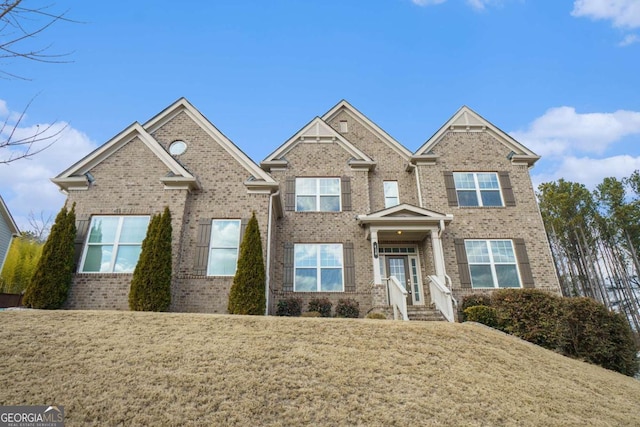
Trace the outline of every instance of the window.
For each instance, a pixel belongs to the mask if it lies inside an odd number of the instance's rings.
[[[340,132],[343,133],[347,133],[348,131],[348,122],[345,120],[341,120],[340,123]]]
[[[170,154],[175,156],[183,154],[186,150],[187,146],[185,142],[181,140],[176,140],[170,144],[169,149]]]
[[[343,249],[341,244],[296,244],[294,253],[295,261],[294,260],[295,269],[294,290],[298,292],[339,292],[343,291]]]
[[[133,272],[140,256],[142,242],[145,237],[149,222],[149,216],[93,216],[91,221],[89,234],[83,256],[81,272],[129,273]]]
[[[520,282],[512,240],[464,240],[465,248],[470,271],[472,288],[507,288],[520,287]]]
[[[503,206],[502,195],[501,197],[500,186],[497,173],[477,173],[455,172],[453,175],[459,206]]]
[[[241,220],[212,220],[210,244],[210,250],[208,262],[207,275],[212,276],[231,276],[235,275],[237,264],[241,224]]]
[[[312,211],[337,212],[341,210],[340,201],[340,190],[341,192],[340,178],[296,178],[296,211]]]
[[[384,181],[384,186],[385,208],[393,207],[399,204],[398,186],[397,181]]]

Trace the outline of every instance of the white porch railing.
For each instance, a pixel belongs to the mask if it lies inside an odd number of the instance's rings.
[[[405,321],[409,320],[406,300],[408,293],[395,276],[392,276],[387,279],[387,285],[389,297],[389,303],[393,308],[394,316],[394,320],[400,319]]]
[[[439,309],[448,322],[455,322],[454,311],[454,304],[455,300],[452,296],[451,292],[438,276],[432,275],[428,277],[430,281],[430,291],[432,303],[434,303],[437,309]]]

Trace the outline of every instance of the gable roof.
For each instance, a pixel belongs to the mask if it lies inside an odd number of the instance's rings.
[[[515,163],[525,163],[531,166],[541,157],[514,139],[506,133],[485,119],[467,106],[462,106],[435,134],[420,147],[412,157],[412,164],[417,161],[433,159],[433,154],[430,153],[434,146],[438,144],[447,132],[477,132],[486,131],[493,135],[497,140],[508,148],[511,152],[509,159]]]
[[[343,99],[322,116],[322,120],[329,122],[342,111],[344,111],[375,135],[383,142],[385,143],[403,158],[404,160],[409,161],[412,155],[410,151],[381,128],[373,122],[348,102]]]
[[[404,203],[398,205],[365,215],[357,215],[358,224],[374,224],[397,223],[438,223],[441,221],[450,222],[454,217],[450,214],[444,214],[434,211],[422,208],[409,204]]]
[[[18,236],[20,233],[19,229],[1,196],[0,197],[0,215],[3,219],[9,229],[10,233],[14,236]]]
[[[199,187],[196,178],[188,171],[155,140],[138,122],[135,122],[120,133],[51,180],[65,191],[74,190],[87,190],[93,179],[89,173],[91,169],[106,159],[135,138],[139,138],[168,168],[169,174],[161,179],[165,187],[194,189]]]
[[[319,117],[315,117],[311,121],[268,156],[261,164],[263,168],[268,170],[275,167],[281,167],[286,166],[286,160],[284,157],[287,153],[300,143],[316,143],[335,142],[353,157],[348,162],[353,167],[365,167],[370,169],[376,166],[376,162],[346,139]]]

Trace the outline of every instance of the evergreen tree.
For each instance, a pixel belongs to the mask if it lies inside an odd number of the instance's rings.
[[[75,202],[70,211],[64,206],[58,214],[53,225],[49,236],[42,249],[42,255],[39,260],[35,271],[25,292],[24,305],[40,309],[58,309],[63,305],[67,298],[69,288],[72,280],[74,263],[74,242],[76,234],[75,217]]]
[[[229,313],[236,314],[263,315],[265,312],[266,299],[265,294],[265,270],[263,258],[262,245],[258,222],[254,212],[248,224],[241,244],[239,257],[236,272],[230,292],[228,308]]]
[[[171,215],[167,206],[162,214],[154,215],[148,227],[146,236],[142,244],[140,257],[133,274],[129,296],[129,305],[131,310],[142,311],[168,311],[171,299],[172,251],[171,245],[172,237]]]

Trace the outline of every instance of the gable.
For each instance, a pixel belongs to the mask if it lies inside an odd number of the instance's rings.
[[[446,135],[453,132],[485,132],[491,135],[509,150],[509,160],[515,164],[525,164],[531,167],[540,157],[532,151],[492,124],[467,106],[463,106],[430,138],[421,146],[411,158],[411,163],[431,163],[437,161],[438,156],[433,153],[434,147],[441,142]]]
[[[0,195],[0,218],[5,225],[7,230],[11,235],[16,236],[20,234],[20,232],[15,222],[4,201]]]
[[[318,144],[335,143],[350,156],[348,163],[353,168],[360,168],[373,169],[376,164],[372,159],[337,132],[321,119],[316,117],[268,156],[261,164],[262,168],[268,170],[286,168],[288,163],[286,157],[294,148],[300,144]]]

